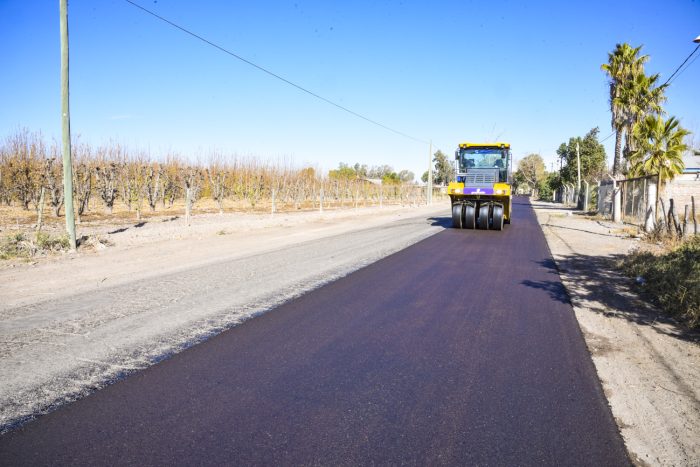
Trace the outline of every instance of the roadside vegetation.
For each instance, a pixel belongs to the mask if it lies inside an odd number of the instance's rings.
[[[321,200],[330,207],[376,204],[380,202],[395,203],[416,202],[420,192],[410,171],[395,172],[391,166],[343,165],[325,175],[313,167],[299,167],[283,162],[273,163],[254,158],[211,152],[194,163],[174,152],[157,158],[144,151],[131,149],[113,142],[98,147],[76,141],[73,145],[74,197],[78,216],[101,209],[107,216],[113,214],[115,206],[119,204],[138,218],[145,211],[155,212],[172,206],[189,195],[191,203],[207,198],[215,202],[221,212],[228,210],[267,210],[274,198],[277,209],[300,209],[318,206]],[[17,205],[26,211],[39,209],[43,195],[54,216],[59,216],[63,208],[62,162],[57,144],[47,145],[41,134],[22,129],[8,136],[0,145],[0,205],[8,206]]]
[[[662,106],[666,101],[665,91],[670,82],[660,84],[659,74],[647,75],[644,68],[650,57],[641,53],[642,48],[619,43],[608,55],[608,62],[600,66],[609,78],[609,98],[611,117],[611,126],[615,135],[615,149],[612,172],[613,178],[638,177],[657,174],[662,185],[684,171],[683,154],[693,145],[685,144],[690,140],[690,132],[683,128],[675,117],[667,115]],[[668,214],[662,211],[654,231],[648,233],[647,240],[663,245],[662,251],[656,253],[640,251],[630,254],[622,263],[623,270],[636,281],[643,294],[667,313],[693,328],[700,327],[700,236],[687,234],[670,209]]]
[[[23,232],[17,232],[0,239],[0,259],[4,260],[18,258],[28,259],[36,256],[65,251],[69,249],[69,242],[67,234],[59,236],[41,232],[36,235],[29,235]]]
[[[622,267],[626,274],[636,279],[638,286],[644,295],[661,307],[665,312],[695,329],[700,329],[700,236],[695,236],[663,253],[657,255],[650,252],[636,252],[629,255],[623,260]]]
[[[303,210],[333,209],[396,204],[419,204],[425,201],[424,188],[416,184],[413,173],[406,170],[396,171],[388,165],[372,166],[343,164],[325,174],[313,167],[299,167],[289,162],[271,162],[212,151],[194,162],[174,152],[154,157],[148,152],[111,142],[96,147],[76,140],[73,144],[73,166],[74,210],[78,223],[135,220],[158,215],[177,216],[184,214],[188,222],[193,209],[202,212],[285,212]],[[19,129],[0,142],[0,258],[31,256],[60,249],[59,235],[41,232],[42,226],[50,224],[59,225],[65,213],[62,160],[58,142],[48,144],[40,133]]]
[[[562,142],[557,150],[559,166],[548,172],[541,154],[530,154],[518,161],[517,169],[514,174],[514,181],[515,189],[530,194],[539,199],[552,200],[556,191],[565,184],[576,185],[578,174],[577,158],[580,158],[581,168],[581,180],[595,186],[607,173],[605,149],[598,139],[600,131],[598,128],[593,128],[582,137],[572,137],[566,142]]]

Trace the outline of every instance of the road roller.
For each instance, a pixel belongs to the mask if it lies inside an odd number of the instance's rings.
[[[503,230],[505,224],[510,224],[512,208],[512,157],[509,143],[472,143],[460,143],[455,153],[455,181],[449,183],[447,191],[451,201],[453,227],[463,229]]]

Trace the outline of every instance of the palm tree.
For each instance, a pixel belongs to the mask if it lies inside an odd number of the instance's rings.
[[[643,73],[644,64],[650,59],[648,55],[639,56],[642,46],[634,48],[625,42],[624,44],[616,44],[614,51],[608,54],[608,63],[601,65],[601,69],[606,72],[609,78],[610,105],[612,117],[611,125],[615,133],[615,151],[613,167],[613,173],[617,178],[621,173],[621,164],[622,140],[626,125],[625,111],[620,100],[623,85],[635,76]]]
[[[634,127],[648,114],[664,114],[662,106],[666,99],[664,92],[667,85],[658,86],[659,74],[648,76],[642,71],[633,75],[630,79],[622,82],[615,103],[620,112],[620,121],[625,137],[625,145],[620,163],[622,166],[622,160],[628,162],[630,156],[636,149],[636,142],[634,136]]]
[[[671,117],[666,121],[659,115],[648,115],[635,126],[634,137],[637,142],[638,149],[631,153],[630,158],[632,175],[638,176],[658,174],[661,183],[672,179],[684,170],[683,153],[689,148],[683,141],[689,132],[680,126],[675,117]]]

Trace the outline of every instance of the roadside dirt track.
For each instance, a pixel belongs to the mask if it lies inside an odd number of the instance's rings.
[[[517,200],[514,223],[504,232],[444,231],[296,299],[92,395],[52,413],[0,438],[0,456],[14,464],[60,463],[103,464],[180,464],[197,463],[355,465],[359,464],[622,465],[629,463],[567,296],[528,201]]]

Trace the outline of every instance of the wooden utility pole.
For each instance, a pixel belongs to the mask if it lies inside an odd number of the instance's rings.
[[[62,140],[64,187],[64,196],[66,227],[69,237],[69,241],[71,250],[75,251],[77,246],[74,214],[73,195],[72,160],[71,151],[70,123],[69,102],[69,52],[68,29],[68,11],[67,0],[59,0],[60,6],[60,33],[61,55],[61,91],[62,113]]]

